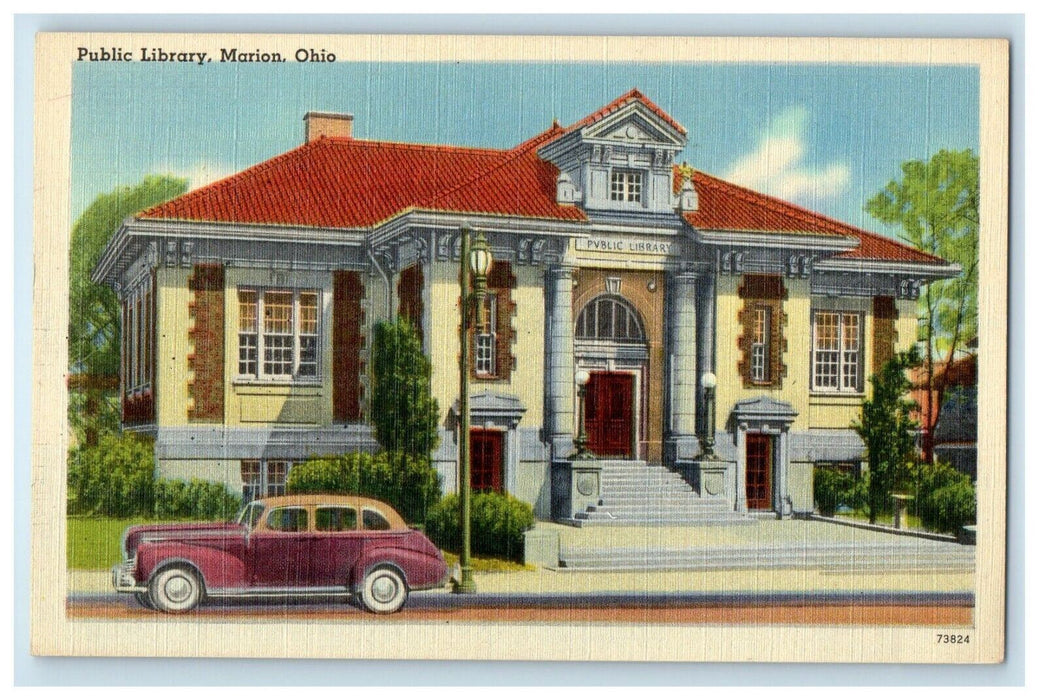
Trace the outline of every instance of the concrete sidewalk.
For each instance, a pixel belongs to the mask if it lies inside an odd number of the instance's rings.
[[[613,593],[766,593],[917,592],[966,593],[973,591],[972,547],[926,540],[820,522],[789,520],[767,520],[740,527],[573,527],[539,522],[538,527],[557,534],[563,551],[606,550],[666,552],[696,550],[719,555],[760,549],[783,554],[769,564],[754,557],[749,567],[743,557],[726,569],[712,567],[699,570],[591,571],[554,570],[545,568],[507,573],[474,573],[478,589],[484,593],[524,594]],[[70,571],[69,588],[70,592],[97,593],[111,591],[109,571]],[[835,557],[833,566],[819,565],[827,551]],[[901,551],[903,556],[885,554],[893,550]],[[878,565],[875,552],[884,552]]]

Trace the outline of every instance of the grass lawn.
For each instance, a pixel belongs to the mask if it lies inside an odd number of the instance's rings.
[[[864,523],[868,523],[869,517],[867,513],[863,512],[849,512],[847,513],[837,512],[834,517],[841,519],[846,519]],[[906,519],[906,529],[913,530],[923,530],[921,520],[919,516],[908,512]],[[876,524],[893,527],[893,512],[877,514]]]
[[[167,521],[137,517],[123,519],[88,516],[67,516],[67,568],[72,569],[84,569],[91,570],[106,569],[120,562],[121,558],[120,548],[122,535],[126,528],[132,525]]]
[[[121,561],[120,545],[123,533],[130,525],[163,522],[170,522],[138,517],[120,519],[86,516],[68,516],[67,521],[67,565],[68,569],[97,570],[107,569]],[[502,559],[483,557],[473,557],[473,570],[479,572],[508,572],[533,570],[533,567]],[[447,552],[443,552],[449,566],[453,566],[458,562],[458,555]]]
[[[534,566],[522,564],[514,561],[488,557],[479,557],[473,556],[472,559],[473,572],[502,573],[536,570]],[[450,552],[442,551],[443,555],[449,567],[453,568],[459,562],[459,555]]]

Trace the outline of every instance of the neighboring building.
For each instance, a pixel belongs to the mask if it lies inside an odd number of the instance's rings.
[[[977,355],[971,354],[954,361],[949,368],[944,361],[935,362],[933,400],[931,405],[931,395],[925,367],[919,367],[912,371],[913,390],[912,395],[918,406],[918,419],[923,440],[932,421],[936,420],[933,444],[933,459],[947,462],[976,481],[977,475]]]
[[[558,125],[508,150],[377,142],[352,138],[352,116],[309,113],[303,146],[129,218],[114,236],[95,271],[95,281],[113,286],[123,304],[123,426],[155,435],[158,474],[221,480],[237,491],[279,493],[293,464],[310,456],[376,447],[365,418],[370,391],[367,371],[373,323],[401,313],[417,324],[433,365],[432,387],[441,409],[441,445],[433,456],[447,490],[456,488],[459,228],[465,223],[486,233],[497,259],[490,276],[489,323],[476,332],[471,352],[474,486],[505,490],[534,505],[539,517],[563,517],[600,498],[600,462],[572,463],[580,413],[575,370],[590,371],[583,415],[593,452],[686,470],[694,466],[706,400],[698,378],[714,371],[715,449],[721,469],[703,477],[702,496],[713,496],[737,511],[810,512],[814,463],[856,463],[864,447],[850,427],[876,367],[916,339],[916,300],[923,282],[956,273],[944,260],[674,162],[688,139],[684,127],[635,90],[566,128]]]

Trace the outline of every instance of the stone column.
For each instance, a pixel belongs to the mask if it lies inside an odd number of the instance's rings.
[[[706,409],[705,390],[700,385],[700,377],[707,372],[715,372],[714,354],[715,334],[715,272],[712,270],[700,275],[697,280],[698,327],[697,349],[698,405],[701,420],[697,423],[699,430],[703,429],[707,418],[705,414]]]
[[[546,376],[545,380],[547,408],[546,413],[553,460],[563,460],[574,452],[575,397],[574,374],[574,335],[572,305],[573,295],[573,270],[570,266],[554,265],[548,270],[546,282],[546,311],[548,315],[548,335],[546,339]]]
[[[669,410],[667,450],[670,463],[693,459],[698,453],[696,406],[698,377],[697,372],[697,322],[695,284],[698,276],[694,271],[676,271],[670,278],[669,367],[670,406]]]

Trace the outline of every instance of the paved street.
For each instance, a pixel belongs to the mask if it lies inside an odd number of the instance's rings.
[[[316,601],[212,602],[185,616],[164,615],[141,608],[131,597],[114,594],[71,594],[66,602],[69,617],[183,622],[187,619],[279,621],[302,620],[389,622],[425,621],[440,622],[485,621],[530,623],[551,622],[609,622],[717,624],[855,624],[952,626],[971,624],[974,596],[967,594],[910,593],[898,594],[692,594],[482,594],[459,596],[440,591],[413,594],[403,612],[389,617],[372,616],[345,600]]]

